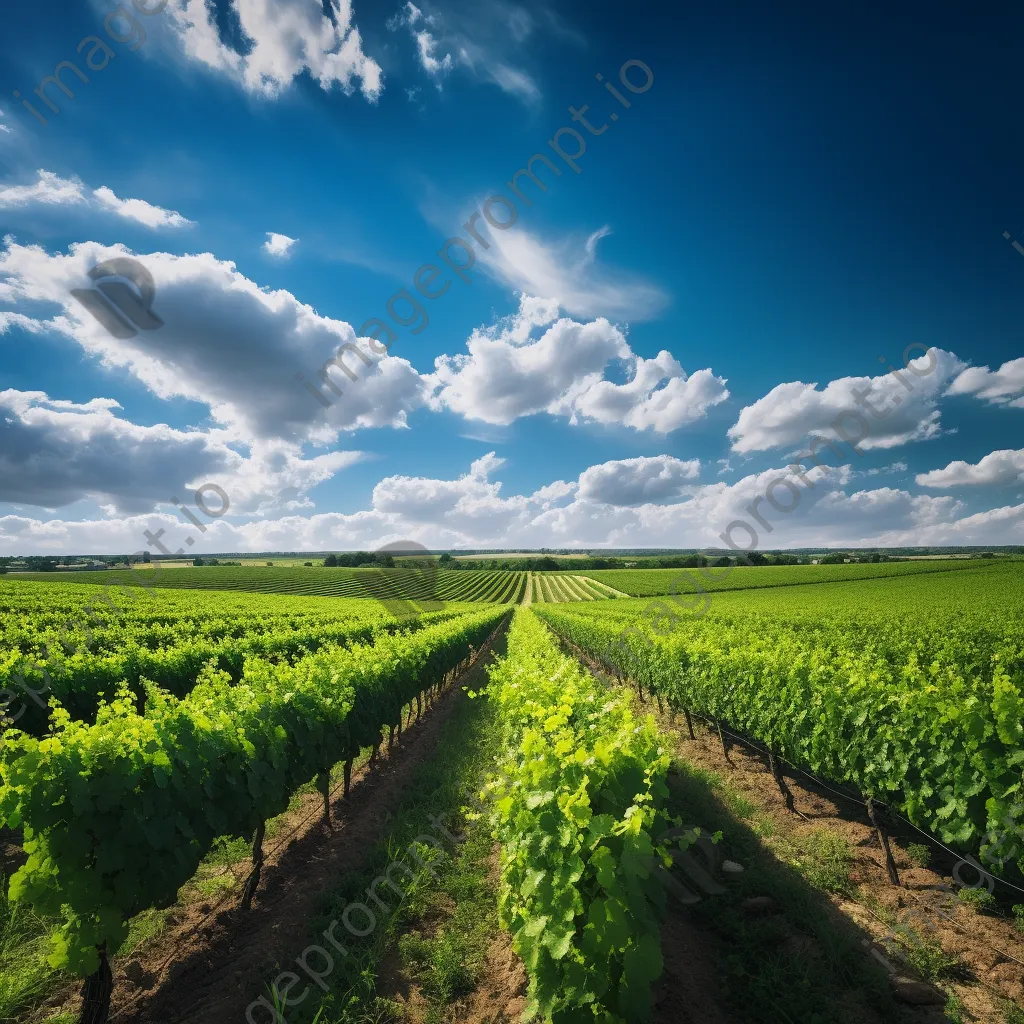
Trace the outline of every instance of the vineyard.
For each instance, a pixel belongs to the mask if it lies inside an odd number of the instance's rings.
[[[329,827],[334,779],[347,802],[356,763],[372,776],[414,720],[442,706],[440,698],[496,637],[507,645],[472,694],[495,739],[484,782],[479,844],[488,862],[496,842],[492,903],[524,973],[526,1020],[669,1023],[656,1004],[663,977],[663,926],[678,913],[678,862],[687,849],[670,800],[673,739],[654,708],[711,724],[763,752],[777,780],[785,764],[888,807],[940,842],[977,857],[999,881],[1024,886],[1024,564],[967,560],[938,568],[924,563],[733,569],[708,601],[660,593],[663,570],[572,573],[245,568],[167,570],[152,589],[96,585],[125,582],[126,572],[94,573],[83,579],[0,579],[0,678],[8,722],[0,753],[0,822],[21,848],[8,899],[43,922],[52,984],[84,978],[82,1024],[101,1024],[117,999],[118,955],[135,920],[169,906],[224,843],[242,842],[252,863],[237,900],[244,911],[260,900],[265,830],[303,791],[316,794]],[[370,595],[313,596],[251,592],[317,578]],[[321,1024],[348,1022],[355,990],[322,985]],[[5,996],[0,966],[0,1021],[32,1007],[27,994]],[[263,974],[245,998],[281,1006],[279,987]],[[471,794],[459,790],[450,797],[458,809]]]
[[[922,574],[955,572],[993,564],[985,559],[957,559],[832,565],[752,566],[741,565],[725,568],[709,567],[703,570],[689,569],[614,569],[588,570],[586,576],[592,581],[635,597],[780,587],[897,577]]]
[[[328,645],[288,661],[247,653],[238,679],[208,661],[181,698],[147,681],[143,708],[127,685],[99,709],[94,722],[77,719],[62,707],[53,713],[44,739],[16,731],[8,736],[1,753],[0,817],[24,831],[28,860],[11,881],[11,899],[32,903],[36,911],[64,921],[53,939],[52,964],[83,975],[109,976],[105,958],[125,939],[129,919],[149,908],[168,904],[219,838],[257,835],[266,820],[284,811],[294,790],[316,778],[328,778],[334,764],[351,761],[365,746],[380,747],[383,730],[401,726],[403,707],[419,702],[449,679],[493,631],[505,612],[500,608],[461,615],[414,630],[378,634],[373,643],[349,641],[347,646]]]
[[[210,664],[238,682],[247,658],[256,657],[286,664],[330,646],[372,642],[378,634],[444,621],[476,605],[445,605],[414,618],[394,614],[405,609],[402,603],[236,595],[229,593],[160,593],[158,600],[141,588],[109,592],[97,586],[0,582],[0,691],[20,729],[42,736],[49,717],[48,700],[54,696],[73,719],[93,719],[101,701],[113,699],[120,690],[128,690],[141,712],[151,686],[181,698],[191,690],[201,669]]]
[[[418,614],[430,608],[430,602],[567,603],[614,598],[703,593],[899,577],[919,574],[948,573],[992,566],[993,562],[977,559],[868,564],[772,566],[693,569],[623,569],[575,571],[449,570],[426,564],[421,568],[368,568],[284,567],[251,565],[161,568],[159,563],[144,564],[130,570],[50,573],[19,572],[12,580],[126,588],[205,590],[241,593],[288,594],[390,602],[396,615]]]
[[[782,589],[716,595],[706,615],[692,616],[692,603],[618,601],[574,610],[544,608],[540,613],[556,632],[619,678],[628,678],[677,709],[705,717],[753,739],[777,757],[900,808],[913,823],[951,843],[976,850],[997,870],[1024,871],[1024,571],[1014,563],[949,573],[865,581],[854,587]]]
[[[620,593],[605,585],[594,581],[586,576],[553,572],[531,572],[523,574],[528,576],[525,587],[522,603],[526,604],[541,603],[572,603],[582,601],[591,601],[626,595]]]
[[[427,566],[422,569],[225,566],[192,567],[164,569],[153,563],[134,570],[105,570],[60,574],[61,582],[98,585],[139,586],[159,588],[271,593],[393,601],[398,608],[404,603],[408,613],[418,613],[420,603],[429,601],[515,603],[521,599],[526,573],[500,570],[480,572],[442,570]],[[18,580],[53,581],[54,573],[19,573]]]

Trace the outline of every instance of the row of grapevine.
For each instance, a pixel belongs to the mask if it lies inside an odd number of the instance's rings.
[[[24,831],[27,860],[11,880],[11,897],[63,921],[51,956],[53,964],[85,975],[96,970],[107,949],[116,949],[127,934],[128,920],[147,908],[169,905],[219,837],[251,837],[264,821],[284,811],[296,789],[381,740],[382,728],[399,724],[402,708],[458,669],[497,627],[505,609],[493,607],[417,631],[381,636],[375,644],[321,650],[290,665],[248,657],[239,681],[211,667],[203,670],[193,690],[183,699],[153,691],[143,716],[128,694],[100,708],[95,724],[80,723],[58,710],[45,739],[11,732],[0,750],[0,824]]]
[[[613,596],[608,589],[596,585],[585,577],[565,574],[535,572],[531,574],[526,586],[530,593],[530,603],[566,603],[595,600]]]
[[[111,699],[120,685],[133,691],[139,710],[144,706],[147,683],[154,683],[180,698],[190,690],[200,669],[211,662],[237,680],[247,657],[257,656],[276,661],[290,661],[324,647],[371,641],[378,633],[436,623],[462,613],[469,605],[456,606],[410,619],[396,619],[375,601],[326,602],[333,611],[311,615],[276,608],[274,598],[263,598],[258,613],[214,614],[223,603],[206,594],[195,595],[186,616],[180,608],[175,613],[149,598],[113,615],[109,607],[99,603],[88,613],[81,602],[60,601],[61,591],[81,592],[83,588],[49,584],[19,583],[12,588],[29,594],[12,596],[5,602],[12,610],[0,628],[0,692],[17,727],[38,736],[45,731],[49,715],[48,700],[55,697],[74,719],[91,720],[103,699]],[[53,605],[64,607],[56,618],[36,605],[35,598],[53,591]],[[99,588],[84,588],[100,594]]]
[[[641,619],[641,602],[615,602],[610,605],[538,610],[557,633],[621,678],[629,678],[675,707],[713,719],[756,740],[771,752],[824,778],[854,785],[864,793],[900,807],[915,824],[962,848],[975,848],[997,870],[1024,870],[1024,636],[1021,626],[1019,580],[1016,598],[1005,614],[944,610],[941,596],[927,618],[925,601],[904,608],[873,589],[873,610],[837,611],[807,599],[805,611],[788,615],[768,611],[768,601],[735,603],[704,618],[675,617],[667,601]]]
[[[156,593],[139,588],[125,589],[51,582],[43,583],[0,580],[0,651],[45,659],[86,648],[97,653],[113,653],[132,643],[154,650],[197,638],[217,640],[267,633],[337,627],[343,622],[388,625],[410,617],[395,614],[379,602],[354,599],[293,597],[282,595],[253,595],[212,591],[196,592],[167,590]],[[447,610],[468,610],[468,605],[450,604]]]
[[[51,574],[44,582],[28,581],[16,576],[0,577],[0,644],[18,646],[18,628],[26,628],[35,633],[49,629],[64,631],[86,622],[94,629],[102,630],[111,621],[173,627],[181,624],[200,630],[211,620],[245,621],[247,630],[259,628],[260,622],[334,620],[346,616],[376,616],[382,619],[395,618],[383,606],[360,599],[346,599],[207,590],[199,593],[174,589],[156,593],[149,589],[111,584],[70,583]],[[131,579],[123,574],[121,580]]]
[[[507,656],[490,669],[489,697],[496,706],[508,753],[489,785],[496,836],[501,848],[500,917],[529,973],[529,999],[525,1015],[556,1021],[636,1021],[648,1018],[651,986],[662,970],[658,918],[664,903],[664,888],[652,870],[664,851],[657,850],[654,837],[660,833],[669,761],[652,720],[637,720],[626,692],[611,693],[559,651],[552,636],[530,610],[517,609],[510,631]]]

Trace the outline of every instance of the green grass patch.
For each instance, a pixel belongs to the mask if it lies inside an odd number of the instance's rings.
[[[962,977],[964,973],[963,965],[959,958],[946,952],[938,941],[923,938],[913,929],[905,926],[895,931],[896,952],[900,959],[925,979],[934,983]]]
[[[983,888],[963,888],[958,891],[957,898],[959,903],[970,908],[979,913],[995,911],[998,906],[995,896]]]
[[[61,974],[48,966],[46,959],[50,949],[49,938],[57,924],[38,917],[27,907],[7,900],[9,879],[0,876],[0,1021],[14,1021],[21,1012],[51,993]]]
[[[1012,1002],[1006,1001],[1002,1007],[1003,1020],[1004,1024],[1024,1024],[1024,1010]]]
[[[813,886],[825,891],[849,896],[853,888],[850,877],[850,865],[853,855],[849,844],[844,838],[827,828],[820,828],[798,839],[799,857],[798,864],[802,873]]]
[[[931,848],[924,844],[916,843],[910,843],[907,848],[907,855],[911,862],[915,866],[919,868],[926,868],[931,864],[932,854]]]

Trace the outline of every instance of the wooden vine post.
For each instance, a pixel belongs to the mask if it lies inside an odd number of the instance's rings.
[[[877,833],[886,857],[886,869],[891,883],[895,886],[901,885],[895,861],[890,847],[889,840],[884,828],[873,798],[868,797],[866,804],[869,818]]]
[[[108,1019],[113,988],[113,978],[107,954],[106,944],[97,947],[100,963],[96,971],[85,979],[81,992],[83,1002],[79,1018],[79,1024],[105,1024]]]
[[[252,901],[259,884],[264,857],[263,850],[263,841],[265,837],[265,822],[261,822],[256,831],[254,840],[252,857],[253,869],[246,882],[242,898],[242,906],[245,911],[251,910]]]
[[[735,767],[730,755],[730,750],[724,732],[723,732],[720,720],[716,718],[715,720],[725,759],[731,766]]]
[[[325,769],[317,776],[317,787],[323,798],[323,823],[329,829],[331,825],[330,800],[330,773],[329,769]]]
[[[770,747],[767,752],[769,760],[769,766],[774,779],[785,801],[787,809],[793,813],[797,813],[792,792],[789,788],[781,769]]]
[[[352,769],[353,765],[353,758],[348,758],[344,764],[344,782],[343,797],[348,798],[350,793]]]
[[[689,709],[684,708],[684,713],[686,722],[688,729],[690,740],[696,740],[692,719]]]

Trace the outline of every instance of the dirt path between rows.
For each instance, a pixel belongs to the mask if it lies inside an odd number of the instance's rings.
[[[422,718],[405,730],[390,755],[383,746],[377,765],[354,772],[349,799],[336,798],[332,805],[332,827],[329,832],[321,822],[322,797],[309,793],[291,817],[302,825],[291,840],[265,859],[261,883],[250,913],[240,909],[236,891],[226,908],[212,915],[208,905],[182,907],[175,912],[173,925],[137,955],[113,964],[115,983],[110,1022],[120,1024],[242,1024],[248,1004],[260,996],[273,968],[300,953],[310,942],[310,922],[316,918],[324,893],[332,888],[340,874],[359,868],[377,841],[388,831],[392,809],[400,803],[419,765],[429,760],[450,712],[463,695],[460,686],[492,657],[493,640],[484,645],[473,664],[435,702]],[[76,1012],[78,997],[65,1001],[64,1012]],[[281,841],[267,839],[268,852]]]

